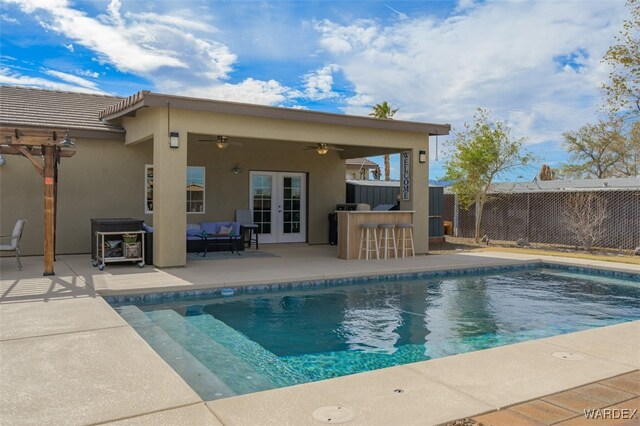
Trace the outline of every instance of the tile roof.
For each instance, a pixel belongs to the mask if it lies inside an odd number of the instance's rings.
[[[366,158],[355,158],[351,159],[347,159],[346,162],[347,165],[366,166],[378,166],[378,164]]]
[[[0,124],[4,126],[23,126],[78,129],[92,131],[123,132],[124,130],[119,126],[101,122],[99,116],[100,111],[121,101],[120,97],[97,95],[82,93],[54,91],[12,86],[0,86]]]

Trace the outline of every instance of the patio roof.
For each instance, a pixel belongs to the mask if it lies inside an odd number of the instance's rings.
[[[434,135],[448,135],[451,129],[450,124],[438,124],[396,120],[387,120],[369,117],[286,108],[225,101],[170,95],[141,91],[120,101],[116,104],[105,107],[100,113],[100,120],[109,121],[125,116],[135,116],[137,110],[147,107],[166,107],[169,103],[172,108],[267,118],[345,126],[391,130]]]

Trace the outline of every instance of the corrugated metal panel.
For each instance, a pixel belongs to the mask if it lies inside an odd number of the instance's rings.
[[[396,204],[400,190],[399,186],[392,186],[370,185],[347,182],[347,203],[364,203],[368,204],[373,208],[380,204]],[[444,210],[444,194],[443,187],[429,187],[429,237],[442,237],[444,234],[443,218]]]

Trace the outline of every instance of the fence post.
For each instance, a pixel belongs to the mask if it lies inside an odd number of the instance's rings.
[[[454,221],[453,225],[454,229],[454,236],[457,237],[459,236],[459,232],[458,228],[459,224],[459,211],[458,198],[457,194],[454,194]]]

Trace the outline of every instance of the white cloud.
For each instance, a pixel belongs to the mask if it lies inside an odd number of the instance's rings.
[[[319,43],[330,52],[336,54],[341,54],[350,52],[355,47],[359,47],[369,45],[377,35],[377,29],[374,21],[368,20],[359,20],[348,26],[342,26],[334,23],[328,20],[314,23],[314,28],[323,35]]]
[[[6,23],[11,24],[19,25],[20,23],[18,20],[5,14],[0,14],[0,20]]]
[[[99,90],[95,82],[77,76],[62,72],[54,70],[46,70],[45,73],[66,82],[82,88],[94,90]]]
[[[63,82],[38,77],[26,76],[6,68],[0,68],[0,84],[13,85],[27,87],[34,87],[52,90],[64,91],[81,92],[95,94],[107,94],[99,89],[94,88],[67,82],[63,78]],[[52,76],[60,78],[59,76],[52,74]]]
[[[347,112],[362,114],[369,111],[371,104],[385,100],[400,108],[396,118],[436,122],[448,122],[459,128],[464,121],[470,121],[476,107],[491,109],[495,118],[509,121],[516,134],[529,136],[531,142],[540,142],[552,138],[559,139],[562,132],[593,120],[600,97],[599,84],[607,77],[607,68],[599,61],[620,28],[624,10],[623,2],[586,2],[550,1],[525,2],[509,1],[477,3],[462,1],[458,4],[464,11],[445,20],[429,17],[398,21],[386,27],[374,21],[358,21],[348,25],[340,25],[327,20],[316,22],[315,28],[321,35],[320,44],[332,55],[326,60],[338,65],[345,78],[353,84],[356,96],[347,103]],[[567,67],[568,57],[576,63]]]
[[[130,72],[153,81],[155,91],[265,104],[278,104],[301,94],[273,80],[266,81],[248,78],[238,83],[228,83],[237,57],[228,46],[210,37],[218,31],[208,20],[207,16],[200,16],[198,10],[180,9],[167,13],[123,11],[123,4],[118,0],[111,0],[104,13],[94,18],[76,9],[66,0],[6,0],[18,5],[23,12],[33,14],[43,27],[63,35],[73,42],[66,47],[71,50],[74,44],[83,46],[97,54],[96,61],[106,67],[110,65],[122,72]],[[87,81],[83,83],[81,79],[74,82],[77,86],[88,88]],[[68,75],[64,77],[56,75],[69,81],[75,76]],[[84,76],[95,77],[98,75],[77,73]]]
[[[37,13],[37,18],[42,26],[47,29],[61,34],[81,45],[99,54],[105,62],[114,63],[120,70],[139,73],[147,73],[166,66],[173,67],[188,67],[175,52],[167,50],[161,42],[150,40],[141,40],[141,35],[145,33],[145,28],[133,27],[123,27],[108,25],[88,16],[83,12],[73,9],[66,0],[47,1],[43,0],[5,0],[9,3],[17,3],[24,13]],[[110,6],[114,4],[118,5],[116,0]],[[111,10],[112,17],[115,11]]]
[[[209,98],[231,101],[259,104],[275,105],[280,104],[289,98],[299,96],[300,94],[274,80],[265,81],[249,78],[237,84],[226,83],[214,85],[209,87],[194,87],[186,89],[182,94],[189,96]]]
[[[80,69],[75,71],[77,75],[79,75],[92,78],[98,78],[100,75],[100,73],[94,71],[88,70],[84,70]]]
[[[335,65],[331,64],[308,73],[304,76],[305,86],[306,88],[305,93],[306,97],[313,100],[317,100],[333,98],[339,95],[333,91],[333,73],[340,69]]]

